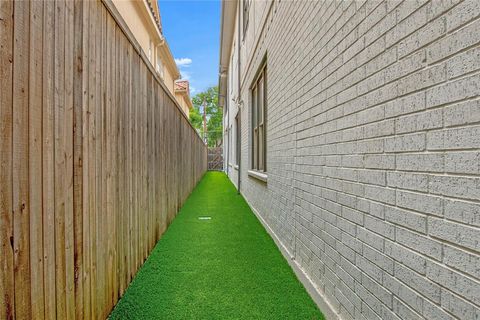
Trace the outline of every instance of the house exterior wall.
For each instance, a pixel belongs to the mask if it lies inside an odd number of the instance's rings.
[[[480,319],[480,4],[477,0],[407,1],[250,1],[248,30],[238,38],[238,6],[235,17],[223,17],[224,23],[235,23],[232,45],[221,49],[228,59],[225,85],[220,90],[225,99],[224,137],[227,174],[236,186],[241,175],[241,192],[338,316],[343,319]],[[265,57],[267,68],[267,183],[248,174],[251,167],[251,94],[249,89]],[[238,111],[241,116],[241,162],[238,170],[235,161],[235,118]],[[237,47],[240,42],[240,95],[237,86]]]
[[[187,100],[187,99],[189,100],[190,98],[184,94],[179,93],[175,93],[175,98],[176,96],[177,101],[179,101],[179,105],[181,106],[182,110],[187,116],[188,118],[190,109],[189,107],[189,103]]]
[[[174,81],[180,78],[180,74],[169,48],[168,44],[163,36],[158,29],[148,6],[145,0],[113,0],[114,5],[126,23],[128,27],[136,39],[151,63],[157,71],[171,93],[175,96],[174,87]],[[158,8],[154,6],[154,10],[158,12]],[[183,102],[178,100],[180,104]]]
[[[156,51],[156,46],[161,40],[160,35],[156,28],[148,10],[147,6],[144,0],[138,1],[113,0],[113,3],[125,21],[130,30],[140,45],[145,54],[153,65],[156,67],[154,58]],[[153,55],[149,55],[151,51]]]

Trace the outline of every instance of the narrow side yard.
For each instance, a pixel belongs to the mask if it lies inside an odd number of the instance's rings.
[[[223,173],[215,172],[208,172],[195,189],[163,237],[158,243],[150,256],[110,315],[112,319],[323,319],[323,316],[296,277],[272,240],[255,216],[243,198],[237,194],[234,187]]]

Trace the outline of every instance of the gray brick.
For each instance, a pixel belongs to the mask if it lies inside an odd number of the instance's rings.
[[[399,154],[395,155],[396,161],[396,169],[404,171],[429,172],[444,172],[444,155],[440,153],[407,153],[405,154]]]
[[[392,308],[392,300],[393,296],[391,292],[388,291],[384,288],[379,283],[375,281],[371,278],[364,274],[363,273],[361,284],[369,291],[378,299],[389,308]]]
[[[440,303],[441,289],[438,285],[432,282],[425,277],[416,273],[413,271],[397,263],[395,265],[395,277],[404,283],[405,283],[411,288],[415,290],[425,296],[431,301],[436,303]]]
[[[394,205],[395,203],[395,190],[382,187],[378,186],[369,185],[365,186],[365,196],[366,198],[389,204]]]
[[[358,173],[358,181],[362,183],[378,185],[382,186],[386,186],[386,174],[384,171],[370,170],[359,170]]]
[[[374,217],[366,216],[365,219],[365,228],[390,239],[394,239],[395,233],[395,231],[394,226],[379,219]]]
[[[395,231],[396,236],[395,240],[400,244],[425,255],[434,259],[441,260],[442,256],[442,247],[441,243],[430,238],[428,238],[417,233],[401,228],[397,227]]]
[[[413,2],[405,1],[399,8],[397,12],[397,26],[386,34],[387,47],[391,46],[425,24],[427,21],[426,7],[423,7],[417,10],[416,11],[412,5]]]
[[[476,20],[475,22],[463,28],[436,42],[429,47],[427,54],[427,61],[430,63],[437,61],[455,53],[465,48],[475,44],[480,41],[480,33],[478,33],[480,26],[480,20]]]
[[[383,275],[382,269],[367,259],[362,256],[358,255],[357,254],[356,264],[359,269],[363,272],[367,274],[378,282],[382,283]]]
[[[480,100],[476,100],[474,101],[468,101],[460,103],[450,106],[444,108],[444,123],[446,127],[454,126],[459,125],[465,125],[473,123],[480,122]]]
[[[427,219],[425,215],[416,213],[411,211],[399,209],[392,207],[386,209],[385,214],[385,220],[394,224],[402,226],[416,231],[425,234],[426,232]]]
[[[443,110],[439,109],[435,109],[424,112],[406,116],[398,118],[395,123],[395,132],[398,134],[414,132],[423,131],[431,129],[439,128],[443,126]]]
[[[342,207],[342,217],[358,225],[363,225],[364,212],[363,214],[362,212],[346,207]]]
[[[374,154],[366,154],[364,156],[365,168],[376,169],[394,169],[395,167],[395,157],[394,155]]]
[[[475,127],[459,128],[455,128],[439,131],[435,131],[427,133],[427,148],[430,150],[442,150],[465,149],[470,149],[477,148],[480,144],[480,126],[473,126]]]
[[[380,252],[372,248],[367,245],[363,245],[363,256],[369,260],[371,262],[378,266],[383,270],[391,274],[393,274],[393,268],[394,264],[393,260]]]
[[[402,136],[389,137],[385,139],[385,152],[410,152],[421,151],[425,150],[426,142],[426,137],[425,133],[413,133],[415,134],[401,135]]]
[[[464,24],[469,22],[473,18],[478,17],[480,10],[480,3],[476,0],[465,0],[448,12],[446,24],[448,32]]]
[[[468,300],[478,305],[480,301],[480,283],[472,279],[466,277],[462,275],[433,262],[427,262],[427,277],[433,281],[464,297]]]
[[[424,318],[412,309],[395,297],[394,296],[393,309],[398,316],[402,319],[417,320],[423,320]]]
[[[418,71],[398,81],[398,95],[404,95],[411,92],[429,87],[439,83],[446,79],[446,64],[439,64],[441,65],[436,65],[429,68]]]
[[[461,246],[475,250],[480,251],[480,229],[478,228],[465,226],[452,222],[435,218],[429,218],[428,225],[429,223],[429,234],[434,237],[442,239]]]
[[[444,245],[444,255],[443,262],[447,265],[459,270],[461,270],[469,274],[478,279],[480,279],[480,256],[458,248],[448,245]]]
[[[480,200],[480,178],[476,177],[471,177],[443,176],[430,176],[429,192],[436,194],[455,197],[467,199],[471,199]]]
[[[446,218],[451,220],[456,221],[462,222],[470,225],[480,227],[480,204],[476,203],[460,201],[452,200],[445,200],[445,206],[444,213]]]
[[[418,174],[406,172],[387,172],[387,185],[391,187],[404,189],[424,192],[428,191],[429,183],[429,176],[425,174]]]
[[[455,318],[450,315],[436,305],[428,301],[424,301],[424,307],[423,314],[425,318],[435,320],[455,320]]]
[[[362,228],[358,228],[357,231],[357,236],[359,240],[380,251],[384,251],[384,242],[385,242],[384,238],[366,229]]]
[[[437,0],[429,3],[428,6],[427,16],[429,21],[430,21],[445,13],[459,2],[463,0]]]
[[[423,256],[418,253],[412,251],[400,245],[386,239],[385,244],[385,253],[399,263],[403,264],[417,272],[425,276],[426,270],[426,260]]]
[[[478,74],[465,78],[461,79],[434,87],[426,91],[426,105],[428,108],[433,107],[440,105],[474,97],[480,95],[480,75]]]
[[[397,190],[396,201],[397,206],[418,211],[437,216],[443,216],[443,200],[442,198],[425,194],[416,193]]]
[[[385,275],[384,283],[383,283],[386,288],[405,303],[411,308],[417,312],[422,313],[424,299],[418,294],[413,290],[406,285],[399,281],[393,277],[388,275]]]
[[[385,107],[385,117],[388,118],[410,113],[425,109],[425,91],[414,93],[387,103]]]
[[[441,17],[426,25],[399,43],[398,48],[398,54],[399,58],[403,57],[420,48],[432,42],[438,38],[445,33],[445,17]]]
[[[480,310],[473,305],[453,294],[450,291],[443,289],[442,294],[441,304],[442,308],[449,312],[460,319],[473,319],[477,320],[480,319]]]
[[[456,55],[447,61],[447,78],[454,78],[468,73],[480,69],[480,48],[476,47],[460,54]]]
[[[454,153],[445,153],[445,171],[449,173],[475,174],[480,174],[480,152],[458,152]]]

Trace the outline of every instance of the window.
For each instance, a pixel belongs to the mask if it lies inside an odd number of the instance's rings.
[[[267,106],[266,103],[267,99],[266,72],[266,65],[263,65],[257,77],[252,86],[251,92],[252,104],[252,169],[265,172],[266,170],[266,110]]]
[[[229,83],[230,87],[230,93],[234,92],[233,91],[233,89],[234,83],[233,85],[234,78],[233,80],[234,70],[234,54],[233,54],[231,59],[231,63],[229,69],[229,73],[230,79]],[[233,46],[233,52],[235,52],[235,43]]]
[[[241,135],[240,137],[241,132],[240,127],[240,113],[238,113],[235,119],[235,123],[236,131],[235,135],[236,137],[236,143],[235,160],[237,165],[239,165],[240,161],[240,156],[241,152],[240,151],[241,145],[240,141]]]
[[[152,41],[149,41],[149,48],[148,57],[149,59],[152,63],[153,65],[153,58],[152,45]]]
[[[158,56],[157,58],[157,71],[162,79],[164,79],[164,71],[163,64],[160,58]]]
[[[248,26],[249,17],[250,1],[252,0],[243,0],[243,22],[242,20],[243,26],[243,36],[245,36],[246,30]]]

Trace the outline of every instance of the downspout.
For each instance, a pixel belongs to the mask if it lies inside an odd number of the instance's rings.
[[[238,159],[239,159],[238,168],[238,180],[237,184],[238,188],[238,194],[240,194],[241,181],[241,125],[242,121],[241,116],[241,83],[240,85],[241,77],[241,73],[240,69],[241,65],[241,37],[240,33],[241,29],[240,19],[241,7],[241,1],[238,1],[238,16],[237,20],[238,32],[238,37],[237,54],[238,58],[237,69],[237,77],[238,75],[237,82],[238,92],[237,94],[238,98],[237,103],[238,123],[240,127],[237,131],[240,133],[237,139],[240,141],[236,144],[239,145],[237,152],[239,152]]]
[[[229,103],[228,99],[225,99],[225,101],[226,113],[225,113],[227,120],[227,140],[225,144],[226,146],[226,172],[228,177],[229,175],[229,149],[231,148],[230,145],[230,141],[229,136],[230,138],[229,123],[229,116],[230,118],[229,109]],[[227,96],[228,94],[228,87],[227,89]]]

